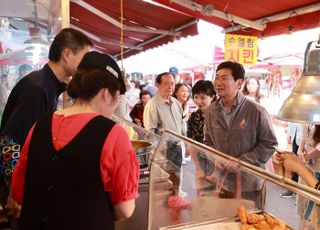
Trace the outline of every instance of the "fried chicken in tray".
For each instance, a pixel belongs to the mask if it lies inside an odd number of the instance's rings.
[[[240,230],[289,230],[291,229],[286,226],[286,224],[279,220],[274,218],[267,214],[263,214],[263,215],[253,213],[249,214],[247,212],[245,208],[246,207],[240,206],[237,211],[237,213],[241,223]]]

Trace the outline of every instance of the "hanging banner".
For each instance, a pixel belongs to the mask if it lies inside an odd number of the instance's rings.
[[[245,66],[252,66],[256,65],[257,61],[257,37],[251,36],[244,36],[240,35],[226,34],[225,37],[225,60],[228,61],[233,61],[238,62],[244,65]]]

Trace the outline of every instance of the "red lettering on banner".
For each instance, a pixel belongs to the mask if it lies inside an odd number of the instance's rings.
[[[229,49],[230,57],[229,56],[228,61],[240,62],[239,61],[239,49]]]
[[[244,64],[252,64],[254,61],[254,50],[250,49],[243,49],[243,60]]]

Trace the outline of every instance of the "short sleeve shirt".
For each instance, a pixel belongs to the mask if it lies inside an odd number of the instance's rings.
[[[104,189],[110,196],[112,204],[115,205],[124,201],[133,199],[138,196],[139,163],[127,134],[123,128],[116,124],[111,130],[106,139],[103,148],[100,159],[100,171]],[[52,138],[54,147],[57,151],[61,149],[75,137],[80,130],[93,118],[99,114],[94,113],[83,113],[67,116],[54,114],[52,122]],[[14,171],[12,185],[12,195],[15,201],[21,204],[23,199],[24,181],[28,155],[28,151],[33,130],[33,127],[29,133],[21,153],[20,159]]]

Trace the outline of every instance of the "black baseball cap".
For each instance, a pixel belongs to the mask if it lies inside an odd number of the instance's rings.
[[[123,76],[119,67],[113,57],[107,54],[101,53],[96,51],[92,51],[85,54],[78,67],[78,68],[91,69],[95,69],[104,70],[108,72],[118,80],[120,84],[120,94],[125,94],[126,90],[125,84],[123,78]]]

